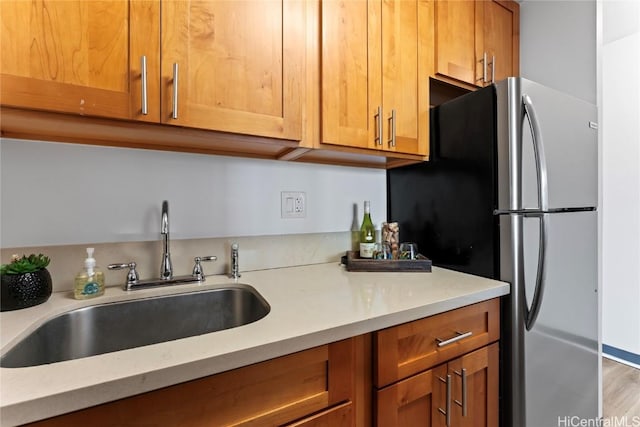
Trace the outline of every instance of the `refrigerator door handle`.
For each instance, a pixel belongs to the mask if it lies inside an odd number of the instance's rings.
[[[548,201],[548,186],[546,160],[544,149],[544,144],[542,138],[539,121],[531,98],[526,94],[522,94],[522,100],[524,113],[523,118],[527,117],[532,136],[535,160],[536,164],[537,183],[538,193],[538,209],[544,211],[548,210],[549,206]]]
[[[530,307],[527,303],[525,295],[525,326],[528,332],[531,330],[535,323],[541,307],[545,286],[546,252],[548,236],[548,230],[547,213],[541,213],[537,214],[525,215],[538,217],[540,221],[540,229],[539,233],[540,237],[537,269],[536,276],[536,283],[532,300]]]

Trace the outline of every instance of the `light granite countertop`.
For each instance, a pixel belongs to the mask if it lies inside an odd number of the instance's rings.
[[[0,368],[0,425],[11,426],[46,418],[217,373],[439,313],[510,293],[509,284],[435,267],[431,273],[378,273],[348,272],[336,263],[331,263],[247,272],[243,272],[239,283],[251,284],[271,305],[271,312],[259,321],[232,329],[126,350],[46,365],[22,368]],[[180,286],[127,292],[115,287],[108,288],[104,296],[92,300],[76,301],[67,292],[55,293],[46,303],[31,308],[0,314],[0,338],[3,354],[17,342],[49,318],[75,308],[130,299],[208,289],[231,283],[231,279],[221,275],[208,277],[205,284]]]

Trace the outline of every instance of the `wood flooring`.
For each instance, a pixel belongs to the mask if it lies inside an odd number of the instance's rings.
[[[603,381],[603,415],[605,419],[615,417],[619,418],[626,417],[629,421],[637,417],[640,419],[640,370],[624,364],[605,358],[602,359]]]

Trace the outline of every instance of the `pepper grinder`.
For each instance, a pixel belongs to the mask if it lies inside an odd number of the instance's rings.
[[[237,279],[241,277],[239,270],[239,247],[238,243],[233,243],[231,246],[231,255],[230,270],[229,277],[233,279]]]

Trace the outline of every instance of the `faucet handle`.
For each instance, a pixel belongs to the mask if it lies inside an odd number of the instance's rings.
[[[127,275],[127,282],[124,288],[125,290],[129,290],[131,285],[137,283],[139,279],[139,276],[136,270],[136,262],[130,262],[128,263],[121,263],[109,264],[107,268],[110,270],[118,270],[122,269],[129,268],[129,271]]]
[[[202,281],[205,277],[201,263],[202,262],[211,261],[215,261],[217,260],[217,256],[207,256],[203,257],[195,257],[194,260],[195,263],[192,274],[197,280]]]

